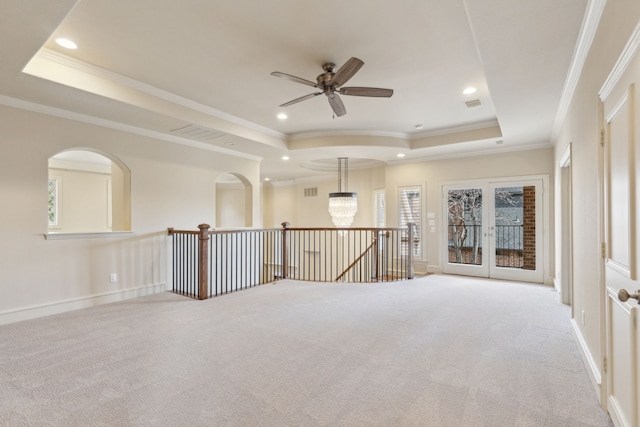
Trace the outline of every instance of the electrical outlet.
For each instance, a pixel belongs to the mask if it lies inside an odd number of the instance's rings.
[[[113,283],[117,282],[118,279],[117,274],[118,273],[111,273],[110,276],[110,282]]]

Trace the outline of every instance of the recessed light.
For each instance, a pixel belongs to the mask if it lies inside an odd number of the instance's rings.
[[[423,125],[421,124],[417,124],[413,126],[415,127],[414,128],[418,130],[423,129]]]
[[[277,116],[278,119],[283,120],[287,119],[288,118],[287,114],[283,113],[279,113]]]
[[[405,157],[405,154],[404,153],[401,153],[397,154],[398,159],[399,158],[401,158]]]
[[[467,87],[467,88],[463,90],[463,94],[467,95],[475,93],[478,90],[474,87]]]
[[[285,155],[284,157],[283,155],[281,159],[285,161],[289,160],[289,157]]]
[[[498,146],[499,145],[503,144],[503,141],[502,140],[498,140],[495,142]]]
[[[270,181],[270,178],[266,177],[265,179],[264,177],[264,181]]]
[[[67,49],[77,49],[77,44],[71,40],[64,38],[58,38],[55,40],[57,44]]]

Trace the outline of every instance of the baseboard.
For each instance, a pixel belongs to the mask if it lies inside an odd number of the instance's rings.
[[[558,297],[558,301],[562,304],[566,304],[563,300],[563,295],[562,293],[560,281],[555,277],[553,277],[552,282],[552,284],[557,293]]]
[[[580,353],[587,370],[588,375],[596,392],[599,401],[601,402],[602,376],[601,378],[600,364],[595,361],[577,324],[574,319],[571,319],[571,328]]]
[[[428,265],[427,268],[427,273],[430,274],[441,274],[441,269],[437,266]]]
[[[66,312],[98,305],[110,303],[152,294],[165,291],[165,284],[153,284],[133,288],[90,296],[61,301],[7,311],[0,313],[0,325],[12,323]]]

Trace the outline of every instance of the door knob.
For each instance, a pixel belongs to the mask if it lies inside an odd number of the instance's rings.
[[[621,289],[618,294],[618,299],[623,302],[625,302],[630,298],[638,300],[638,304],[640,304],[640,290],[636,290],[636,294],[630,294],[627,290],[623,289]]]

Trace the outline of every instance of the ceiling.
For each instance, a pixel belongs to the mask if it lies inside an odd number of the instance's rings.
[[[568,85],[576,71],[576,54],[589,6],[589,0],[406,0],[387,2],[326,0],[320,3],[300,0],[109,0],[58,0],[54,2],[0,0],[0,103],[37,110],[176,142],[261,160],[261,178],[276,181],[301,180],[331,171],[331,159],[350,157],[352,167],[548,147],[570,93]],[[334,62],[338,68],[353,56],[365,64],[345,86],[369,86],[394,89],[392,98],[341,96],[348,114],[335,118],[325,96],[318,96],[282,109],[279,105],[317,90],[270,74],[275,70],[314,81],[326,62]],[[63,49],[53,41],[60,36],[74,40],[79,47],[74,50]],[[473,95],[462,94],[469,85],[478,89]],[[276,117],[281,111],[289,115],[285,121]]]

